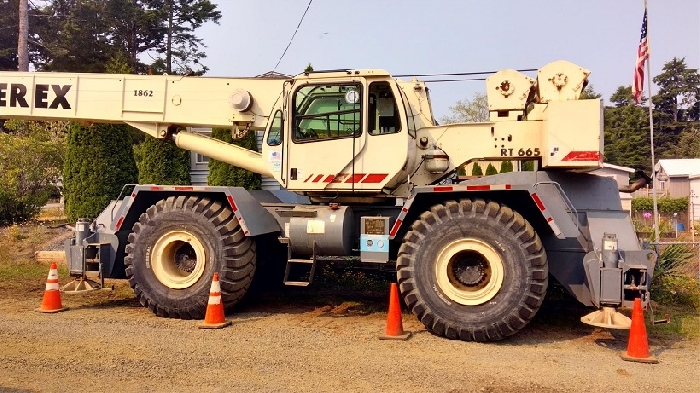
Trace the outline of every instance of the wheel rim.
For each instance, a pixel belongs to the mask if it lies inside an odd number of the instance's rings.
[[[502,259],[498,253],[489,245],[481,241],[473,239],[460,239],[445,246],[438,256],[436,266],[437,285],[448,298],[457,303],[470,306],[483,304],[493,299],[500,289],[503,283],[504,271]]]
[[[168,232],[162,235],[154,245],[151,254],[150,261],[151,267],[157,279],[164,285],[172,289],[182,289],[190,287],[198,281],[203,274],[205,265],[205,254],[204,247],[199,239],[189,232],[182,230]]]

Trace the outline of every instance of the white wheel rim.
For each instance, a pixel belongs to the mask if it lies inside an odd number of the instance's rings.
[[[444,247],[437,258],[436,269],[437,284],[440,290],[450,299],[459,304],[471,306],[483,304],[493,299],[499,291],[502,285],[504,276],[504,269],[502,259],[498,253],[489,245],[481,241],[473,239],[462,239],[453,242]],[[455,271],[466,266],[471,275],[471,282],[466,283],[456,275]]]
[[[204,247],[198,238],[189,232],[181,230],[167,232],[161,236],[152,248],[150,259],[150,265],[157,279],[164,285],[172,289],[182,289],[190,287],[200,279],[204,271],[206,254],[205,253]],[[189,247],[193,250],[196,257],[193,268],[189,271],[181,269],[178,265],[176,257],[185,250],[189,251]]]

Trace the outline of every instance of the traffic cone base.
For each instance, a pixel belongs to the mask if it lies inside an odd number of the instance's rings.
[[[226,321],[221,296],[221,290],[218,272],[215,272],[213,276],[210,294],[204,320],[202,323],[198,324],[198,328],[203,329],[219,329],[231,325],[231,321]]]
[[[67,310],[68,308],[62,306],[58,282],[57,266],[55,262],[52,262],[46,282],[46,286],[41,305],[39,308],[35,309],[35,311],[45,313],[55,313]]]
[[[381,340],[406,340],[411,336],[411,332],[404,332],[402,324],[402,316],[398,291],[396,283],[392,283],[390,289],[390,299],[385,334],[378,337]]]
[[[642,363],[655,364],[659,363],[658,359],[654,356],[650,354],[648,357],[644,358],[640,358],[632,357],[628,355],[627,351],[622,351],[620,354],[621,358],[626,361],[629,361]]]
[[[621,353],[620,355],[623,360],[644,363],[658,363],[657,359],[649,353],[649,349],[647,335],[641,302],[641,298],[636,298],[633,305],[632,318],[627,351]]]

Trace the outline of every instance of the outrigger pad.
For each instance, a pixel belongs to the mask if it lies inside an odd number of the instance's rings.
[[[76,278],[71,282],[65,285],[61,290],[62,293],[69,294],[81,294],[101,289],[102,287],[99,283],[85,278]]]
[[[618,312],[612,307],[602,307],[602,309],[593,312],[581,318],[581,322],[591,325],[604,328],[615,329],[631,329],[631,319],[628,317]]]

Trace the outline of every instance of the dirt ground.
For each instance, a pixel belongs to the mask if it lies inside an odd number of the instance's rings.
[[[548,301],[532,323],[510,340],[487,344],[452,341],[429,334],[413,316],[404,313],[403,327],[414,334],[408,341],[381,341],[377,338],[385,329],[387,296],[322,293],[314,288],[286,288],[254,298],[226,315],[234,324],[222,330],[197,330],[197,322],[158,318],[134,301],[125,282],[115,281],[115,291],[99,291],[86,296],[63,295],[63,304],[71,309],[57,314],[43,314],[32,311],[40,304],[44,282],[39,281],[19,286],[0,282],[0,392],[184,392],[300,392],[582,392],[629,391],[652,392],[700,392],[700,349],[698,341],[650,340],[650,349],[661,363],[653,365],[623,361],[618,354],[627,348],[628,331],[608,331],[581,324],[577,319],[588,310]]]

